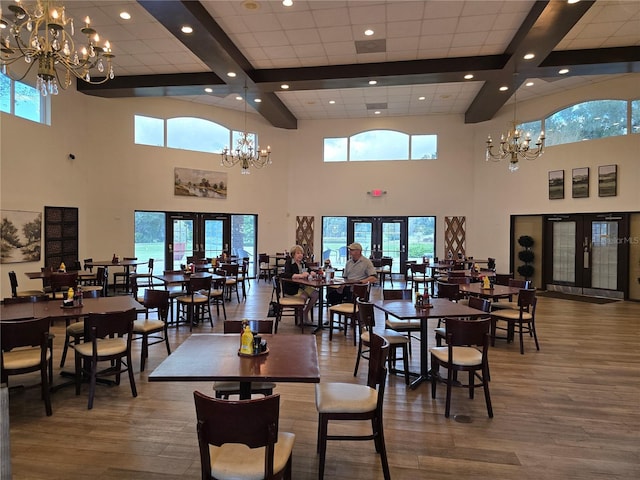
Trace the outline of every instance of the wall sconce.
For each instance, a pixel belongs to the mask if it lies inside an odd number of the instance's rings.
[[[387,194],[387,191],[379,189],[372,189],[372,190],[367,192],[367,195],[374,197],[381,197]]]

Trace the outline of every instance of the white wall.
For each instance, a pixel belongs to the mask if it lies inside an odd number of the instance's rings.
[[[548,148],[539,160],[523,163],[518,173],[510,174],[506,164],[484,163],[484,142],[488,133],[498,136],[512,115],[511,107],[505,107],[494,121],[466,126],[461,115],[343,120],[300,121],[296,131],[273,128],[257,115],[250,115],[248,129],[256,132],[273,147],[273,165],[242,176],[239,168],[229,169],[229,194],[226,200],[177,197],[173,194],[173,167],[221,170],[218,155],[133,145],[133,114],[166,117],[191,115],[209,119],[235,129],[243,129],[243,113],[171,99],[155,98],[127,99],[102,99],[67,91],[54,98],[51,128],[8,115],[0,114],[0,208],[12,210],[43,211],[44,206],[77,206],[80,210],[80,257],[110,258],[113,253],[123,256],[133,253],[133,214],[135,210],[161,210],[257,214],[259,219],[259,251],[278,251],[294,242],[296,215],[316,216],[316,251],[319,247],[322,215],[437,215],[437,255],[443,255],[444,216],[467,216],[467,252],[477,258],[496,256],[499,265],[509,265],[509,214],[638,210],[640,205],[639,135]],[[322,163],[323,136],[343,136],[376,128],[390,128],[412,133],[435,133],[439,135],[438,161],[332,164]],[[602,83],[517,105],[523,121],[539,118],[570,103],[593,98],[640,98],[640,89],[637,74],[618,81]],[[565,169],[565,181],[569,180],[571,167],[591,167],[591,196],[587,199],[570,199],[570,188],[565,186],[565,200],[547,200],[547,171]],[[597,198],[597,166],[612,163],[619,165],[619,193],[617,197]],[[26,279],[23,272],[40,270],[41,262],[0,265],[0,296],[10,296],[7,271],[16,270],[21,289],[36,288],[41,284]],[[365,193],[375,187],[389,192],[383,198],[372,198]],[[66,158],[70,152],[77,156],[73,161]]]

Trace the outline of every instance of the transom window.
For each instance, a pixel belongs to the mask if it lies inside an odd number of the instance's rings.
[[[390,130],[371,130],[346,137],[324,138],[324,162],[373,161],[418,160],[437,159],[437,135],[410,135],[402,132]]]
[[[46,96],[42,96],[38,90],[29,84],[14,80],[4,74],[0,74],[0,111],[43,124],[50,125],[50,117],[49,113],[50,105],[50,97]]]

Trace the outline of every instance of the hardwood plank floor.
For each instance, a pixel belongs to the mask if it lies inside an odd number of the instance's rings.
[[[640,355],[638,347],[640,328],[640,303],[620,302],[600,305],[539,297],[537,321],[541,350],[537,353],[532,339],[525,339],[525,355],[520,355],[518,343],[508,344],[501,340],[490,350],[491,394],[495,417],[489,420],[481,393],[471,401],[463,390],[454,391],[451,419],[444,418],[444,386],[438,388],[437,398],[432,401],[428,384],[409,391],[400,376],[390,376],[386,393],[384,426],[392,479],[542,479],[548,480],[585,479],[640,479]],[[210,383],[148,383],[147,376],[167,355],[163,345],[152,346],[146,372],[139,373],[139,361],[135,365],[139,396],[133,399],[125,378],[119,387],[98,386],[93,410],[87,411],[87,388],[77,397],[73,387],[61,389],[52,396],[54,416],[46,417],[40,397],[35,374],[12,379],[12,385],[22,382],[28,387],[10,392],[10,420],[13,479],[134,479],[155,480],[200,478],[192,392],[197,389],[212,395]],[[276,391],[281,394],[280,429],[295,432],[294,480],[317,479],[316,431],[317,425],[313,384],[279,384]],[[372,442],[330,442],[327,453],[326,479],[381,479],[382,473]],[[328,330],[317,334],[322,381],[365,382],[366,363],[354,379],[353,375],[356,350],[350,337],[339,334],[329,343]],[[271,291],[269,283],[253,281],[246,303],[231,302],[227,307],[228,319],[265,318]],[[64,336],[64,326],[56,324],[54,383],[62,381],[57,368]],[[187,326],[169,330],[173,350],[189,335]],[[279,332],[300,334],[289,317],[282,322]],[[419,349],[414,342],[411,368],[418,371]],[[471,416],[472,423],[457,423],[452,417],[457,414]],[[369,424],[348,426],[364,432]],[[221,332],[223,323],[219,320],[212,331]],[[373,288],[373,297],[380,296],[380,288]],[[347,427],[335,425],[335,431],[345,431]],[[210,332],[208,325],[194,331]],[[139,360],[139,344],[134,357]]]

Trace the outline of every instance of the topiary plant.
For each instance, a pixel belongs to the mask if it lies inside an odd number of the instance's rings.
[[[534,268],[532,264],[534,260],[535,256],[534,252],[531,250],[534,244],[534,240],[531,236],[523,235],[518,238],[518,243],[523,249],[518,254],[518,258],[525,263],[517,268],[518,273],[527,280],[534,275]]]

